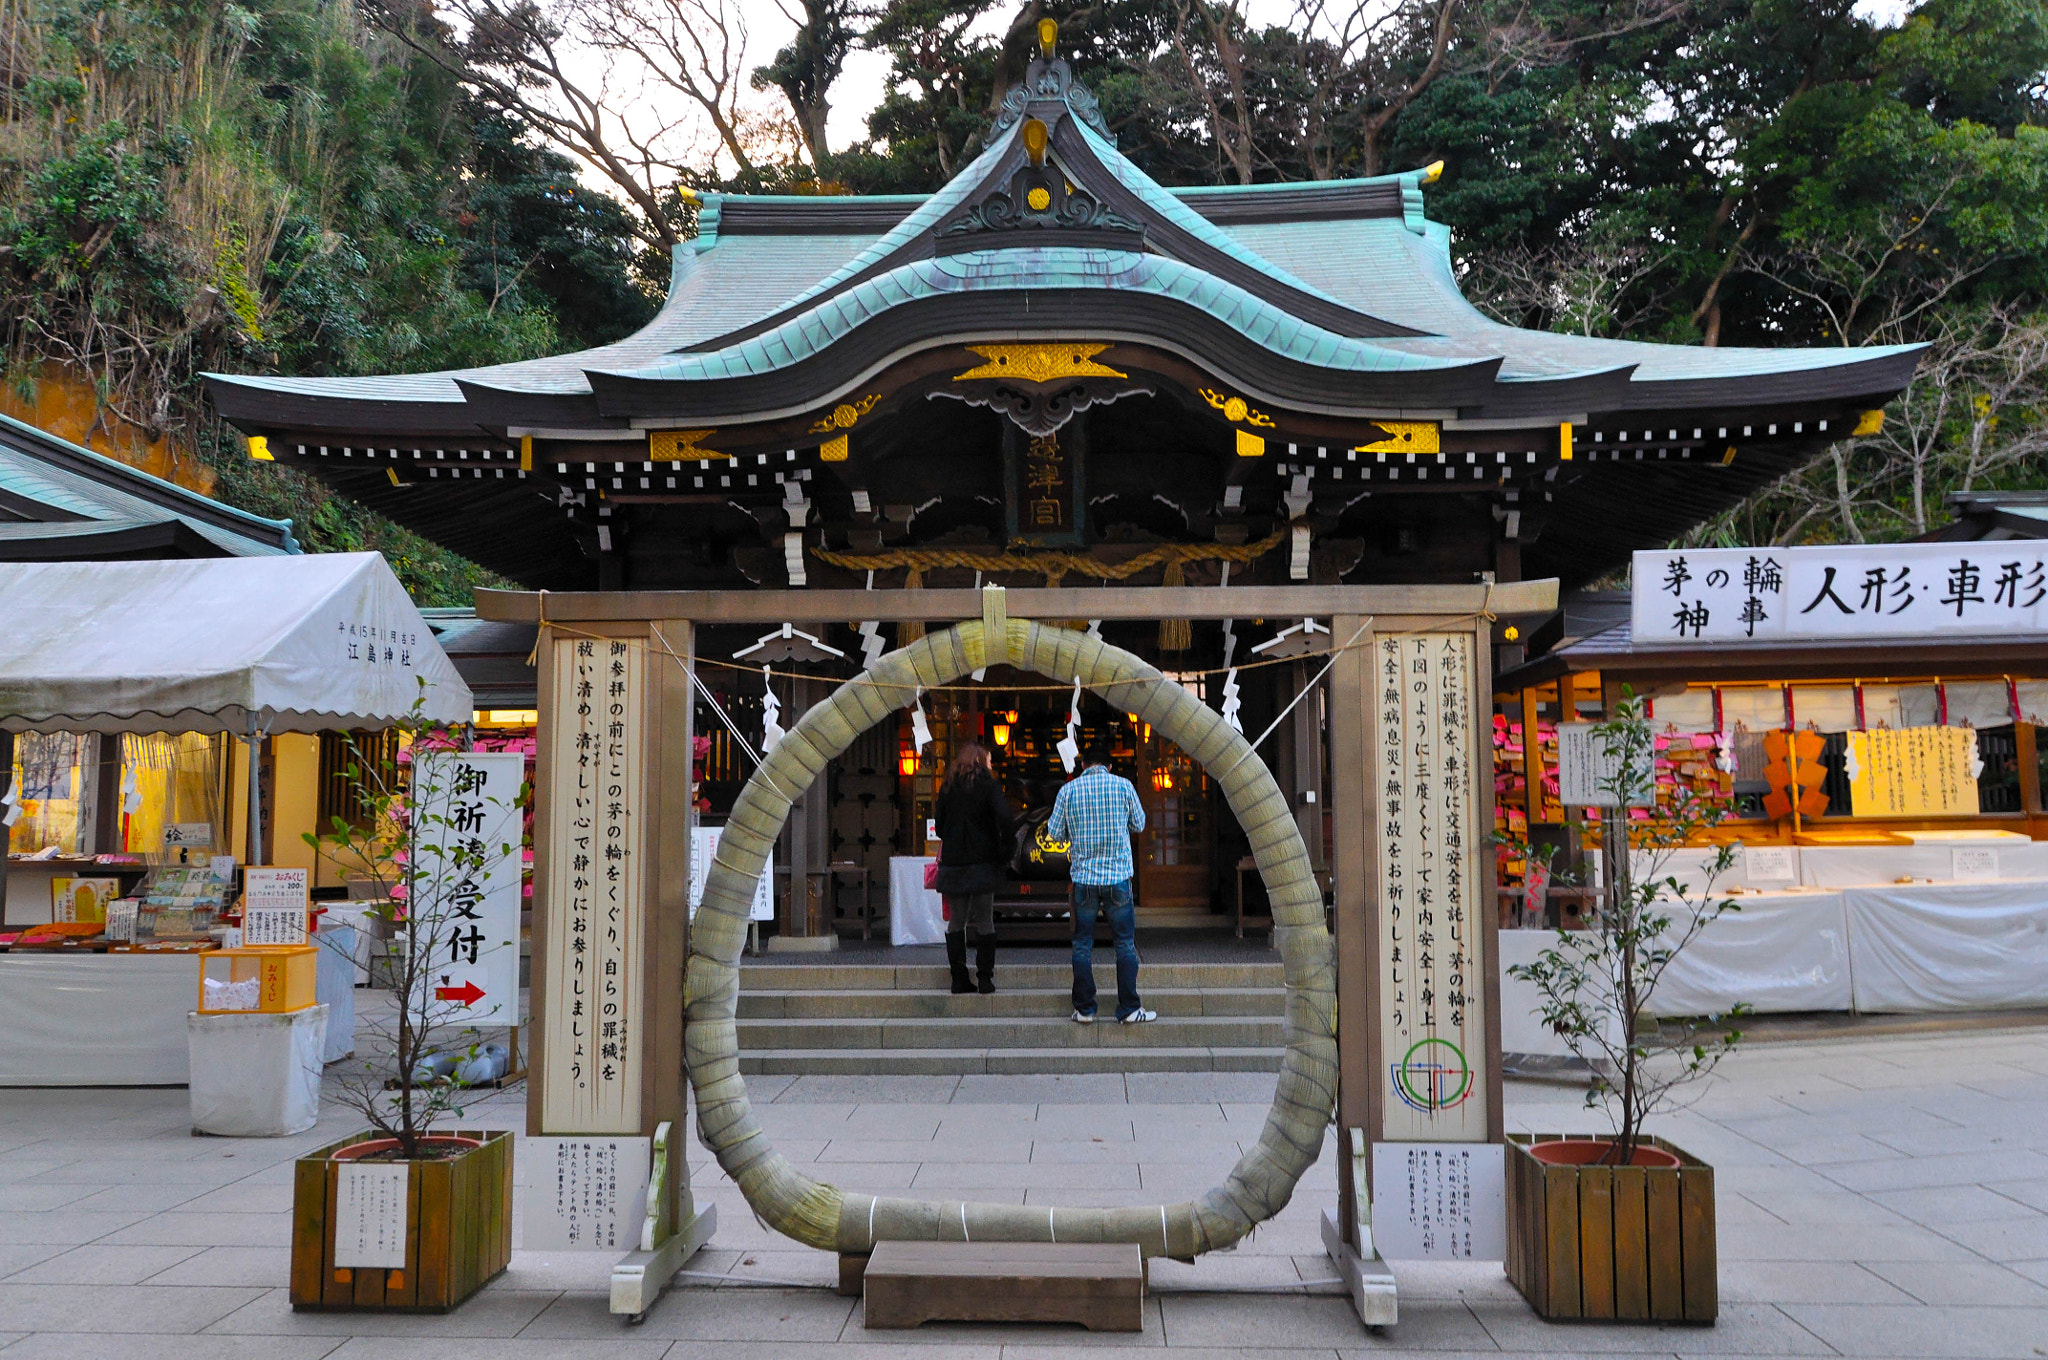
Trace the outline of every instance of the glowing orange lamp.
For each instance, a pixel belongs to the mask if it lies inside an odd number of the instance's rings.
[[[996,723],[991,725],[990,731],[991,739],[996,747],[1003,748],[1009,744],[1011,729],[1008,723]]]
[[[899,773],[907,778],[917,774],[920,761],[918,753],[913,749],[906,748],[901,753],[899,759]]]

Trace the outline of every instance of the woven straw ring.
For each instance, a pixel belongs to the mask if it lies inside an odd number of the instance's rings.
[[[998,591],[981,619],[962,623],[888,654],[803,715],[744,786],[719,840],[692,929],[686,984],[686,1054],[701,1136],[765,1223],[811,1247],[862,1254],[882,1240],[1137,1242],[1149,1254],[1187,1258],[1232,1244],[1286,1205],[1300,1176],[1316,1161],[1335,1106],[1337,1067],[1333,950],[1318,885],[1287,799],[1242,736],[1191,693],[1136,656],[1079,632],[1005,617]],[[1190,1203],[1107,1209],[916,1201],[844,1192],[810,1178],[774,1150],[752,1114],[739,1069],[735,1022],[739,957],[759,875],[790,810],[790,791],[800,792],[861,734],[908,702],[918,686],[945,685],[980,667],[1007,663],[1057,680],[1072,678],[1173,741],[1212,774],[1248,839],[1270,898],[1286,988],[1286,1050],[1271,1110],[1256,1143],[1218,1186]]]

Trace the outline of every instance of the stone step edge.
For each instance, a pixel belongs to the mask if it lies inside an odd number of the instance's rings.
[[[1187,1047],[1165,1048],[830,1050],[761,1050],[741,1054],[739,1066],[743,1075],[1050,1075],[1236,1071],[1278,1073],[1285,1050],[1278,1048]]]

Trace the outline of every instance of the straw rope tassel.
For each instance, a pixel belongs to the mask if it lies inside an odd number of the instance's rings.
[[[1162,619],[1159,628],[1158,640],[1161,651],[1177,652],[1187,650],[1192,644],[1192,626],[1189,620],[1177,617]],[[1178,559],[1168,560],[1163,570],[1161,585],[1165,587],[1178,587],[1185,584],[1182,562]]]
[[[864,1253],[880,1240],[943,1240],[955,1226],[976,1241],[1051,1241],[1098,1242],[1135,1242],[1148,1255],[1190,1256],[1229,1245],[1286,1205],[1300,1176],[1315,1162],[1336,1103],[1334,954],[1307,852],[1285,798],[1243,737],[1192,694],[1137,657],[1084,634],[1002,616],[984,595],[984,618],[951,627],[888,654],[805,713],[741,791],[710,867],[691,937],[686,979],[686,1062],[697,1100],[700,1135],[761,1218],[780,1232],[819,1249]],[[847,1193],[812,1179],[774,1150],[753,1114],[738,1067],[735,1021],[739,956],[757,880],[794,797],[861,734],[897,709],[905,692],[946,684],[998,656],[1045,676],[1075,676],[1121,711],[1135,713],[1212,772],[1249,841],[1271,899],[1287,992],[1285,1053],[1272,1108],[1256,1142],[1219,1186],[1192,1202],[1124,1208],[1073,1208],[1040,1214],[1044,1206],[938,1203]]]
[[[898,649],[907,648],[926,636],[925,622],[913,620],[898,623]],[[907,590],[923,589],[923,573],[919,566],[913,565],[907,570],[903,588]]]

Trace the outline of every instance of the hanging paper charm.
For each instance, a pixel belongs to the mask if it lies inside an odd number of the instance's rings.
[[[1079,718],[1079,702],[1081,690],[1081,681],[1077,674],[1064,735],[1056,747],[1066,773],[1072,774],[1080,750],[1077,737]]]
[[[914,697],[914,705],[911,717],[913,742],[916,751],[921,754],[930,742],[931,738],[926,715],[922,707],[921,686]]]
[[[1234,664],[1234,652],[1237,641],[1234,634],[1234,620],[1224,620],[1223,627],[1225,677],[1223,682],[1221,715],[1226,723],[1242,735],[1240,687],[1237,679],[1238,671]]]
[[[773,750],[785,733],[779,722],[780,703],[772,687],[772,674],[769,667],[763,665],[764,687],[763,712],[763,732],[762,749],[764,754]]]

